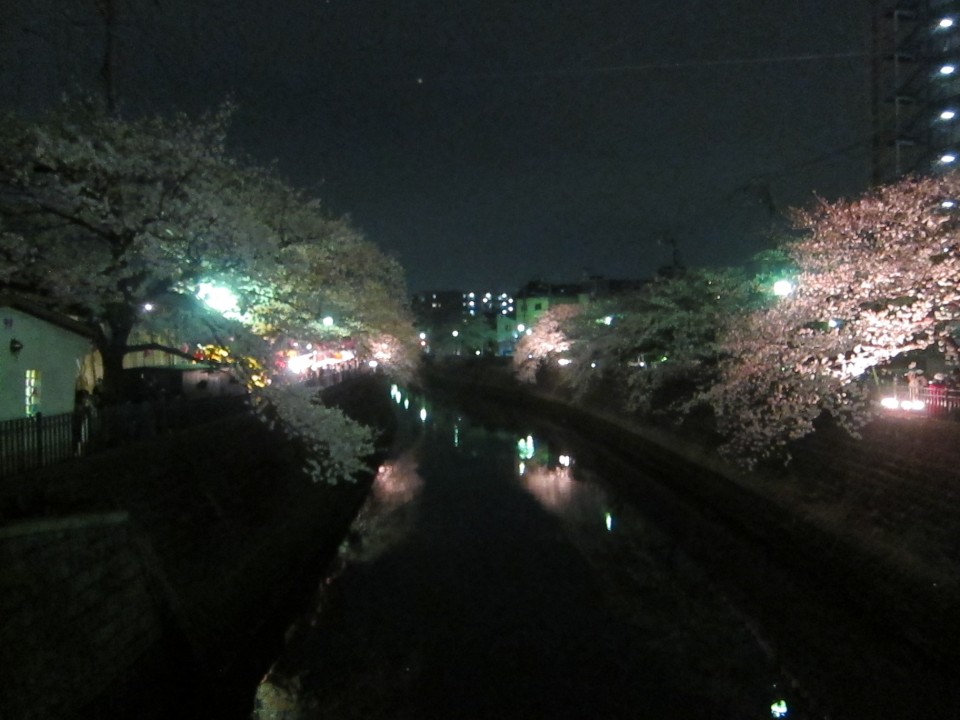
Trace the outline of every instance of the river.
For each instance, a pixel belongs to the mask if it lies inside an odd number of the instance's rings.
[[[478,420],[463,411],[391,389],[403,419],[395,453],[380,469],[369,498],[317,596],[316,609],[290,627],[286,650],[258,689],[255,719],[264,720],[351,718],[736,718],[804,717],[802,701],[777,670],[775,658],[753,622],[738,611],[652,514],[622,498],[574,437],[548,425],[513,419]]]

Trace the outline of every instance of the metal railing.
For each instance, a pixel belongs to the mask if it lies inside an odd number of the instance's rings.
[[[200,398],[177,397],[100,407],[86,406],[69,413],[46,416],[39,413],[32,417],[0,421],[0,480],[133,441],[147,439],[166,432],[189,428],[248,410],[248,393]],[[374,372],[371,368],[361,367],[345,370],[329,370],[312,377],[304,384],[320,389],[327,388],[349,379]]]
[[[178,398],[117,405],[102,408],[84,407],[74,412],[48,416],[39,413],[35,416],[0,422],[0,479],[10,477],[137,440],[145,439],[171,431],[185,429],[244,411],[248,407],[246,395],[195,399]]]
[[[905,384],[896,384],[884,385],[879,388],[879,401],[884,408],[893,411],[904,411],[916,414],[931,416],[954,416],[960,413],[960,388],[931,385],[911,387]]]

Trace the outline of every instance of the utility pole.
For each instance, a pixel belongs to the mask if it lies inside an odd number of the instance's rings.
[[[100,72],[108,112],[112,115],[116,109],[116,95],[115,66],[114,62],[117,13],[117,0],[95,0],[96,8],[104,22],[105,35],[102,62]]]

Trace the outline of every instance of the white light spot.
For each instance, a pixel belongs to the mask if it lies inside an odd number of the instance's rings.
[[[786,296],[793,292],[794,286],[792,282],[788,280],[782,279],[775,282],[773,286],[773,290],[774,294],[780,297]]]

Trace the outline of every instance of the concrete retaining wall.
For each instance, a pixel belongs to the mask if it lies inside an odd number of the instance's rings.
[[[28,719],[68,716],[73,708],[92,702],[103,689],[124,676],[159,640],[161,632],[157,603],[149,589],[145,570],[132,542],[126,513],[111,513],[14,524],[0,529],[0,665],[5,669],[0,687],[0,704],[6,717]]]
[[[42,471],[0,488],[0,668],[0,718],[39,720],[81,718],[237,718],[250,711],[257,681],[281,649],[286,622],[303,608],[367,493],[370,477],[336,486],[312,483],[301,471],[304,461],[297,449],[253,417],[239,416]],[[371,421],[391,416],[388,393],[380,383],[363,384],[339,392]]]

